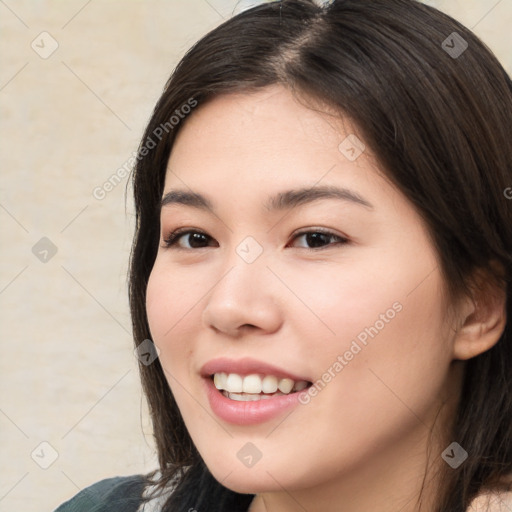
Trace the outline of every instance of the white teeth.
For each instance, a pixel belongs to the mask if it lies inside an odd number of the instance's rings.
[[[247,393],[259,394],[262,391],[261,380],[258,374],[251,374],[253,375],[248,375],[243,378],[242,392]]]
[[[284,378],[279,381],[278,387],[280,391],[286,394],[288,394],[292,389],[294,385],[294,381],[292,379]]]
[[[284,393],[278,392],[272,395],[258,394],[248,394],[230,393],[224,390],[222,393],[226,397],[236,401],[258,401],[262,399],[264,400],[273,398],[275,396],[284,396]]]
[[[262,391],[265,393],[273,393],[277,391],[278,387],[278,379],[274,376],[268,375],[263,378],[262,383]]]
[[[224,372],[214,373],[214,384],[217,389],[224,390],[230,394],[230,398],[235,395],[242,393],[247,393],[255,396],[255,398],[245,398],[245,395],[237,395],[244,398],[232,398],[236,400],[247,400],[258,399],[265,394],[288,394],[292,391],[299,391],[306,388],[309,384],[305,381],[294,381],[288,378],[279,379],[275,376],[254,374],[243,376],[233,373],[228,374]]]
[[[227,376],[226,385],[226,389],[231,392],[239,393],[243,391],[243,380],[241,376],[240,375],[231,373]]]
[[[217,373],[215,374],[214,375],[214,383],[216,388],[219,389],[224,389],[226,385],[227,375],[226,373]]]

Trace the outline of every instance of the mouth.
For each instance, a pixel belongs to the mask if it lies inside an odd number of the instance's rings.
[[[211,410],[217,417],[231,424],[242,426],[261,424],[281,416],[291,408],[308,402],[303,401],[302,395],[307,393],[309,388],[312,384],[306,381],[306,388],[301,381],[282,382],[283,379],[279,379],[276,391],[270,392],[274,389],[276,376],[271,380],[268,375],[252,374],[243,376],[239,374],[225,374],[226,378],[219,374],[213,374],[204,377],[205,391]],[[254,385],[254,388],[244,388],[253,391],[257,390],[256,386],[261,382],[267,392],[249,392],[243,391],[246,377],[248,385]],[[240,389],[240,381],[242,381],[242,391],[228,391],[235,389]],[[279,389],[279,385],[287,392],[285,393]],[[222,389],[226,386],[230,389]],[[226,384],[222,383],[225,378]]]
[[[313,383],[304,379],[295,380],[287,377],[281,378],[274,375],[254,373],[246,375],[235,373],[217,372],[208,376],[215,387],[223,396],[231,400],[243,402],[264,400],[268,400],[276,397],[294,394],[310,387]]]
[[[301,404],[307,403],[302,399],[312,385],[311,378],[291,373],[284,369],[263,361],[247,357],[240,359],[219,358],[211,360],[202,366],[200,372],[211,411],[219,418],[229,423],[244,426],[260,424],[280,416],[286,411]]]

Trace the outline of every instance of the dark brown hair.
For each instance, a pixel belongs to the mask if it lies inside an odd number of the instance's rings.
[[[193,98],[199,108],[209,99],[234,92],[253,91],[272,84],[282,84],[297,95],[327,105],[355,123],[365,143],[371,148],[387,178],[409,199],[428,226],[452,298],[471,293],[474,273],[477,269],[507,292],[507,318],[512,318],[510,291],[512,268],[512,203],[504,193],[512,184],[512,85],[509,77],[490,50],[472,32],[448,16],[414,0],[336,0],[320,7],[311,0],[282,0],[261,5],[233,17],[207,34],[188,51],[172,74],[154,110],[142,140],[133,179],[136,214],[136,231],[131,255],[129,291],[135,344],[151,337],[145,307],[146,287],[159,245],[159,204],[162,196],[167,163],[176,135],[187,118],[170,127],[169,119]],[[499,479],[512,472],[512,337],[510,320],[496,346],[466,362],[462,393],[451,435],[469,454],[468,459],[456,469],[447,468],[439,489],[435,512],[465,512],[472,499],[485,488],[497,489]],[[219,484],[209,472],[191,440],[158,360],[149,366],[140,365],[142,384],[148,400],[162,475],[158,482],[162,487],[175,478],[179,482],[164,510],[182,511],[247,510],[253,496],[235,493]],[[148,140],[155,140],[155,147],[148,151]]]

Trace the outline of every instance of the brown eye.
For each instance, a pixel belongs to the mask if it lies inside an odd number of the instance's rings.
[[[294,236],[293,240],[297,240],[298,238],[303,237],[307,244],[313,247],[303,247],[310,250],[321,249],[334,245],[339,244],[343,244],[348,243],[348,239],[335,234],[331,232],[317,229],[314,230],[304,231]],[[334,239],[337,242],[331,243],[328,242]]]
[[[165,248],[181,249],[186,250],[200,249],[208,246],[208,241],[213,239],[208,235],[202,231],[187,229],[180,229],[171,233],[168,237],[163,240],[163,244]],[[295,241],[303,236],[306,243],[306,247],[301,247],[310,250],[320,250],[335,245],[348,243],[348,239],[328,231],[318,229],[303,231],[295,235],[292,240]],[[179,245],[181,239],[187,240],[188,246]]]
[[[193,249],[202,248],[207,245],[202,245],[210,238],[207,234],[199,231],[193,230],[187,230],[177,230],[170,234],[163,242],[165,247],[168,248],[172,247],[180,249]],[[183,238],[188,241],[189,247],[185,247],[179,246],[179,241]]]

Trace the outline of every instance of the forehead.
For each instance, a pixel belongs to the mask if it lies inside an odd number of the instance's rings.
[[[380,173],[372,153],[357,135],[354,126],[340,115],[323,109],[319,111],[293,96],[291,92],[282,86],[276,85],[248,93],[240,93],[218,96],[199,106],[188,116],[176,137],[168,164],[166,188],[172,183],[178,185],[185,174],[190,179],[200,178],[205,184],[219,179],[232,185],[251,178],[254,186],[261,185],[263,181],[273,181],[278,188],[281,179],[311,180],[318,181],[333,177],[332,169],[336,166],[336,174],[347,178],[356,171],[362,176],[370,173]]]
[[[317,102],[297,97],[282,85],[273,85],[254,91],[220,95],[195,108],[185,121],[175,140],[175,148],[184,144],[191,145],[195,142],[197,150],[207,148],[211,151],[227,147],[235,150],[260,145],[262,150],[274,150],[292,147],[297,151],[302,148],[295,146],[300,139],[310,147],[323,145],[323,150],[338,147],[340,135],[354,133],[356,129],[343,116],[324,105],[320,106]]]

